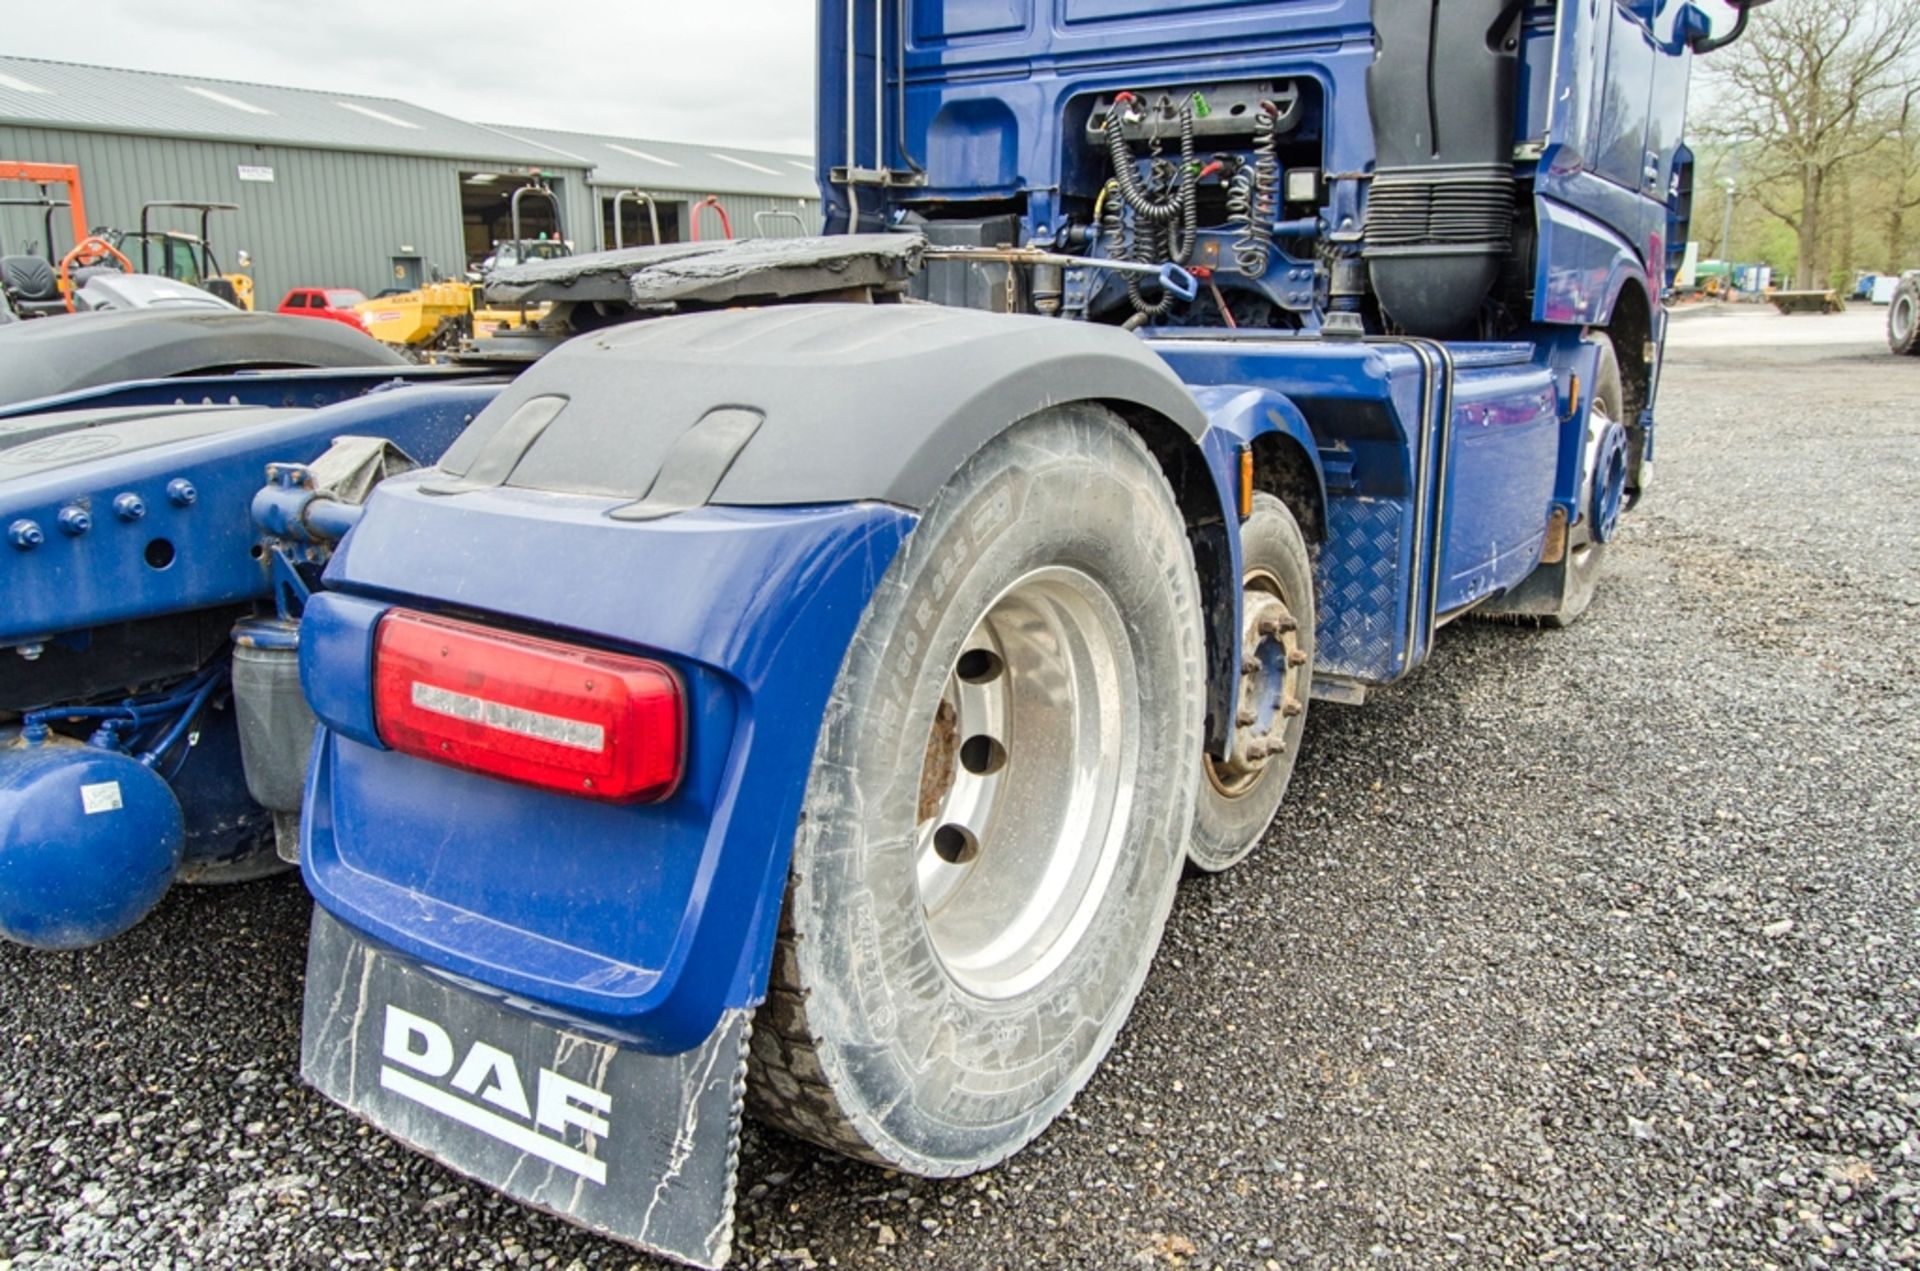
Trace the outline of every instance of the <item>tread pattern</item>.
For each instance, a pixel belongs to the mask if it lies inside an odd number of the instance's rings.
[[[767,997],[755,1016],[748,1052],[747,1110],[760,1120],[832,1151],[884,1167],[890,1164],[867,1145],[833,1094],[816,1054],[819,1042],[806,1017],[806,989],[801,985],[794,945],[802,937],[792,926],[789,907],[784,898]]]

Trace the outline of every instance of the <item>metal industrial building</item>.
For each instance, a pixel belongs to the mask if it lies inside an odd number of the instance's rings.
[[[737,237],[815,232],[821,211],[807,156],[468,123],[400,100],[0,56],[0,159],[79,165],[91,224],[133,229],[149,200],[201,200],[238,204],[239,211],[214,216],[216,255],[228,269],[244,249],[264,308],[293,286],[346,286],[368,293],[412,285],[437,273],[456,278],[508,232],[506,216],[510,192],[537,176],[551,186],[562,207],[565,237],[581,252],[612,245],[614,200],[623,189],[656,197],[665,242],[693,237],[693,210],[708,195],[718,196]],[[10,253],[45,235],[41,216],[30,208],[0,207],[0,243]],[[620,199],[625,243],[645,242],[650,229],[642,202]],[[524,199],[527,232],[555,232],[542,200]],[[699,219],[700,236],[717,237],[720,221],[710,209]],[[174,219],[164,228],[192,229],[190,220]]]
[[[720,196],[736,237],[784,236],[819,231],[821,215],[811,158],[804,156],[491,124],[498,130],[548,149],[556,162],[584,166],[599,213],[599,244],[609,247],[615,244],[614,206],[620,191],[637,191],[658,199],[662,241],[682,241],[694,237],[688,221],[696,204],[711,193]],[[631,198],[619,201],[623,225],[620,241],[630,244],[647,241],[651,226],[641,203]],[[718,234],[722,223],[710,209],[701,214],[700,235],[710,238]]]

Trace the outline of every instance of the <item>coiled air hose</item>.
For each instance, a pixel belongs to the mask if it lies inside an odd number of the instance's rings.
[[[1197,189],[1200,171],[1197,155],[1193,102],[1184,102],[1179,113],[1180,157],[1177,171],[1169,172],[1164,162],[1155,162],[1152,189],[1141,179],[1121,123],[1122,108],[1136,100],[1133,93],[1118,93],[1103,125],[1113,174],[1110,190],[1119,194],[1118,201],[1106,196],[1102,232],[1114,257],[1141,263],[1187,263],[1197,241],[1198,222]],[[1164,293],[1156,303],[1145,300],[1137,274],[1124,275],[1130,303],[1137,313],[1151,319],[1163,316],[1172,308],[1173,297]],[[1124,212],[1133,212],[1135,232],[1129,237]]]
[[[1251,280],[1264,276],[1269,266],[1273,229],[1278,209],[1279,160],[1277,127],[1278,107],[1271,101],[1261,101],[1254,122],[1254,162],[1236,173],[1230,191],[1228,204],[1229,218],[1238,230],[1232,249],[1238,272]]]

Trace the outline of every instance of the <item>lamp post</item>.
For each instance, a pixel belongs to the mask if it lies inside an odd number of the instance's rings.
[[[1726,197],[1720,253],[1723,260],[1732,266],[1731,237],[1741,151],[1736,146],[1732,153],[1729,173],[1723,182],[1726,192]]]

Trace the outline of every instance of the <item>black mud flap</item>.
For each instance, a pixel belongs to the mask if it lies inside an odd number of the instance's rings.
[[[453,983],[376,946],[316,907],[311,930],[303,1027],[302,1070],[306,1081],[379,1128],[433,1158],[518,1200],[619,1240],[695,1265],[719,1268],[729,1257],[737,1155],[750,1011],[728,1010],[715,1032],[697,1049],[675,1056],[651,1055],[542,1022],[528,1013]]]

